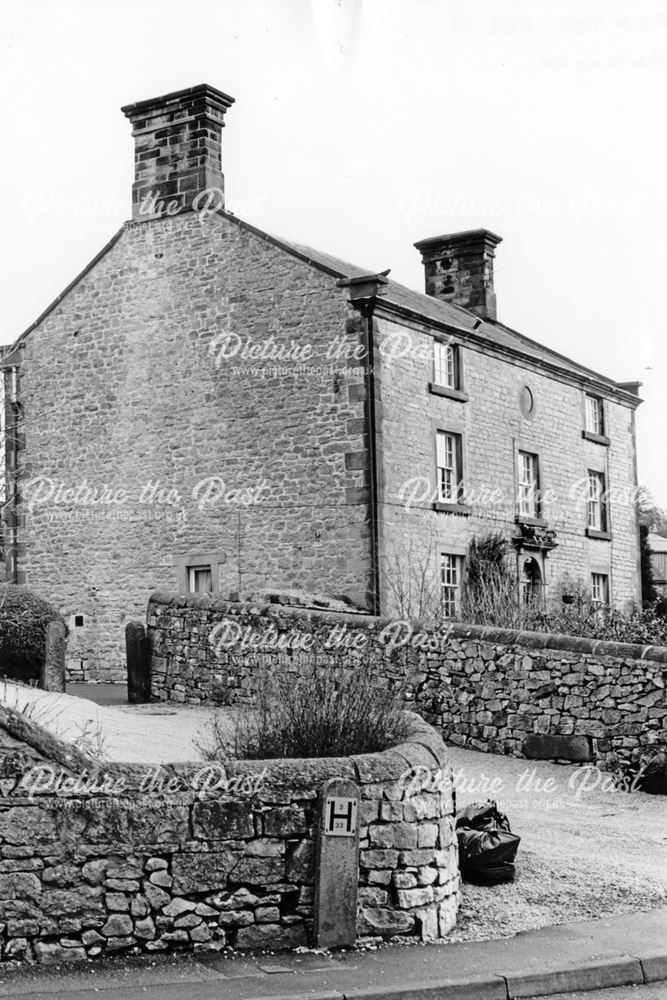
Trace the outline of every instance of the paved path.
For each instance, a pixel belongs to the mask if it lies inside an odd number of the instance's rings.
[[[667,908],[652,912],[546,928],[503,940],[442,945],[389,947],[370,952],[352,951],[332,956],[315,952],[227,958],[212,952],[152,959],[112,960],[58,968],[31,968],[0,974],[1,998],[100,1000],[100,995],[120,1000],[265,1000],[433,1000],[504,1000],[667,980]],[[667,982],[660,986],[667,997]]]
[[[77,743],[84,752],[101,752],[104,759],[113,761],[136,762],[152,765],[173,762],[188,762],[202,759],[196,741],[205,738],[211,722],[219,710],[211,706],[189,706],[167,703],[127,705],[126,688],[122,685],[88,685],[69,685],[65,694],[53,693],[4,681],[0,687],[0,698],[8,707],[27,712],[36,722],[63,739]],[[94,702],[87,695],[96,697]]]

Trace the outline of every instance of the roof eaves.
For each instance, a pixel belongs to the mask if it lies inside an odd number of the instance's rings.
[[[490,350],[499,355],[520,360],[532,367],[538,367],[564,378],[567,382],[579,385],[583,383],[605,390],[636,408],[642,401],[637,395],[620,388],[611,380],[577,364],[564,356],[544,348],[545,355],[552,355],[567,362],[569,366],[564,368],[548,357],[535,355],[495,341],[490,336],[483,333],[483,325],[476,329],[456,326],[449,318],[436,319],[412,309],[404,304],[392,301],[390,291],[387,296],[379,299],[377,307],[439,329],[460,333],[472,343],[484,350]],[[478,319],[475,314],[470,313],[471,318]],[[491,321],[485,320],[485,324]]]
[[[480,323],[480,316],[461,306],[451,307],[461,314],[461,318],[470,318],[472,327],[460,326],[449,318],[435,319],[426,312],[420,313],[392,300],[392,288],[401,289],[400,284],[390,280],[387,287],[387,295],[383,297],[382,302],[392,306],[394,310],[416,318],[428,325],[441,325],[443,329],[455,330],[471,337],[482,346],[490,345],[505,354],[516,357],[579,382],[591,380],[611,393],[636,407],[642,400],[636,395],[622,388],[610,378],[590,369],[497,321],[485,319]],[[337,278],[347,278],[364,270],[340,260],[341,267],[335,268],[325,264],[310,253],[308,248],[271,235],[221,209],[220,214],[308,264]],[[494,344],[492,338],[480,335],[486,325],[499,327],[518,339],[537,349],[541,353],[536,355],[507,346]],[[432,303],[431,298],[422,293],[407,289],[411,293]],[[552,359],[557,359],[571,367],[561,367]]]
[[[447,317],[437,320],[426,312],[420,313],[392,300],[392,290],[402,288],[398,282],[390,281],[387,287],[387,294],[383,300],[387,304],[391,303],[396,310],[420,319],[427,324],[437,323],[448,329],[455,330],[471,335],[481,344],[493,343],[492,338],[483,337],[484,326],[497,326],[528,345],[535,348],[538,353],[523,352],[511,347],[503,347],[503,351],[544,367],[582,379],[590,379],[603,386],[610,392],[636,404],[641,401],[636,395],[623,389],[612,379],[583,365],[500,322],[486,318],[480,323],[480,316],[458,305],[449,307],[461,314],[461,319],[470,318],[471,326],[460,325]],[[308,252],[310,248],[273,236],[222,210],[221,214],[302,260],[306,263],[334,276],[348,278],[364,270],[340,260],[341,267],[335,268],[326,264]],[[429,297],[412,289],[407,289],[410,293],[433,302]],[[569,367],[561,367],[554,359],[562,362]]]
[[[461,313],[461,319],[470,317],[472,327],[460,326],[447,317],[437,319],[427,313],[412,309],[403,303],[391,301],[392,287],[398,290],[404,286],[390,280],[387,287],[388,295],[382,301],[394,311],[405,314],[426,324],[463,333],[481,346],[491,346],[501,353],[516,356],[526,361],[572,377],[589,377],[615,395],[636,406],[642,401],[637,395],[621,388],[612,380],[588,368],[497,321],[484,319],[480,327],[480,318],[474,313],[460,306],[455,306],[454,311]],[[281,249],[310,266],[339,279],[353,277],[365,270],[332,257],[339,266],[324,263],[311,248],[274,236],[231,213],[219,208],[216,213],[268,243]],[[90,271],[119,240],[126,228],[125,223],[100,251],[7,350],[2,359],[6,362],[8,356],[57,306],[65,297]],[[521,351],[515,348],[494,343],[492,338],[479,333],[486,325],[500,328],[549,356],[567,363],[571,368],[562,368],[547,358]],[[405,289],[412,294],[427,300],[433,305],[432,298],[411,289]]]
[[[473,333],[472,327],[459,326],[443,316],[442,318],[435,318],[410,307],[392,297],[392,282],[388,283],[387,294],[378,300],[377,308],[381,309],[386,308],[390,313],[408,318],[421,323],[444,331],[451,330],[467,335]]]

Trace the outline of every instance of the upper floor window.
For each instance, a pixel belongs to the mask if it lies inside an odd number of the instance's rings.
[[[442,552],[440,569],[441,573],[441,603],[443,618],[454,618],[460,605],[461,566],[462,560],[460,556]]]
[[[588,470],[588,528],[596,531],[607,532],[607,516],[605,498],[605,474],[600,472]]]
[[[537,454],[519,451],[518,456],[518,495],[519,515],[526,517],[538,518],[540,514],[539,493],[539,464]]]
[[[599,606],[609,606],[609,578],[607,574],[593,573],[591,579],[591,586],[592,602]]]
[[[461,390],[460,366],[460,356],[458,346],[444,343],[436,340],[434,344],[434,384],[454,390]]]
[[[462,444],[460,435],[444,431],[438,431],[436,444],[437,456],[437,478],[438,498],[440,502],[449,503],[455,503],[459,502],[462,489]]]
[[[603,400],[599,397],[590,395],[586,395],[586,411],[585,428],[588,433],[603,436],[605,432],[604,425],[604,417]]]

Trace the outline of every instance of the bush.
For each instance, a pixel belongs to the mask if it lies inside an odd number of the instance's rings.
[[[0,588],[0,676],[27,682],[38,680],[43,666],[46,630],[48,623],[55,620],[62,620],[61,616],[50,604],[23,587],[11,584],[2,584]]]
[[[466,562],[466,580],[458,620],[464,623],[637,644],[667,646],[667,600],[657,600],[642,609],[627,612],[595,605],[582,581],[564,577],[559,584],[559,592],[569,594],[575,603],[562,605],[554,593],[547,606],[526,603],[520,599],[517,578],[508,561],[509,543],[501,534],[488,534],[470,541]]]
[[[521,628],[522,609],[517,602],[517,580],[508,560],[508,541],[499,533],[490,533],[479,538],[473,538],[468,547],[466,562],[466,577],[459,619],[467,623],[512,628]]]
[[[407,722],[398,705],[394,693],[378,686],[362,667],[356,670],[339,667],[313,666],[305,676],[292,675],[264,676],[259,688],[256,707],[229,724],[228,717],[220,716],[213,723],[210,741],[198,746],[206,760],[300,758],[343,756],[380,751],[400,742],[407,735]]]
[[[611,641],[648,645],[667,646],[667,621],[657,613],[654,607],[627,612],[611,608],[597,608],[588,603],[583,603],[580,607],[551,611],[526,613],[522,627],[529,630]]]

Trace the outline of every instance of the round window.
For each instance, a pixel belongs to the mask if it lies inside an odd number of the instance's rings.
[[[527,418],[533,415],[535,407],[535,402],[532,390],[527,386],[525,386],[521,389],[519,398],[521,414]]]

